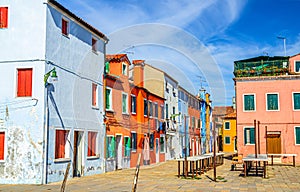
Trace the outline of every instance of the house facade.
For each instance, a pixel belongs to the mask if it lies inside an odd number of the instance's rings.
[[[141,154],[141,159],[144,165],[147,165],[165,161],[166,145],[166,130],[164,122],[164,98],[157,92],[149,90],[145,87],[146,83],[150,83],[146,79],[145,67],[146,65],[144,60],[132,60],[133,67],[130,74],[131,74],[130,79],[132,80],[131,85],[131,94],[135,99],[135,104],[131,104],[131,106],[136,106],[136,112],[132,114],[131,123],[132,146],[131,157],[131,167],[135,167],[137,164],[139,154]],[[160,89],[156,90],[160,92]]]
[[[201,148],[200,129],[200,100],[198,97],[191,94],[189,94],[188,109],[188,116],[189,138],[189,152],[190,156],[194,156],[202,154],[201,153]]]
[[[1,155],[0,183],[15,183],[38,184],[53,182],[63,180],[66,169],[70,164],[69,177],[81,176],[101,173],[105,171],[105,160],[103,144],[105,134],[103,122],[103,111],[101,95],[102,91],[102,73],[104,66],[104,55],[107,41],[107,37],[96,29],[53,0],[44,1],[26,2],[2,0],[0,4],[1,15],[5,18],[1,25],[0,35],[2,46],[0,53],[1,62],[0,79],[2,90],[0,94],[0,119]],[[56,83],[51,81],[56,75],[60,77]]]
[[[234,62],[235,65],[234,70],[235,77],[234,79],[236,92],[237,116],[237,128],[238,152],[244,155],[255,152],[256,145],[258,153],[263,153],[296,154],[299,156],[299,147],[300,130],[299,126],[300,112],[300,89],[299,85],[300,81],[299,66],[300,55],[296,55],[291,57],[272,57],[264,56],[237,61]],[[279,159],[283,162],[292,161],[291,157]],[[296,162],[300,162],[300,158],[296,158]],[[255,140],[255,132],[257,136]]]
[[[104,109],[105,107],[106,137],[106,171],[111,171],[130,167],[130,159],[131,133],[131,128],[130,123],[131,113],[136,112],[130,106],[132,96],[131,93],[131,89],[129,81],[129,68],[131,64],[126,54],[117,54],[113,55],[106,55],[105,71],[104,75],[105,93],[105,102]]]
[[[223,152],[228,152],[233,153],[237,152],[237,144],[236,125],[236,112],[232,112],[224,116],[223,120],[222,133],[223,148]]]

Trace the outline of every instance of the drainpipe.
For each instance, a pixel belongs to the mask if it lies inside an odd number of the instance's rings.
[[[49,128],[49,106],[48,97],[49,93],[48,84],[46,87],[46,93],[45,108],[44,125],[44,140],[43,138],[44,144],[44,161],[43,178],[43,184],[47,184],[48,180],[47,174],[48,164],[48,146]]]

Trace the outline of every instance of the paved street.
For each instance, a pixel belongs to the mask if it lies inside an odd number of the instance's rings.
[[[177,161],[170,161],[156,165],[141,167],[138,183],[137,191],[191,191],[233,191],[300,191],[300,179],[299,175],[300,167],[284,166],[280,165],[272,166],[268,166],[267,171],[267,178],[263,178],[259,176],[251,176],[244,178],[241,173],[241,169],[234,171],[230,171],[230,161],[226,159],[224,165],[218,167],[217,170],[218,182],[211,181],[210,177],[213,178],[213,171],[211,170],[195,179],[190,178],[186,179],[177,177]],[[127,169],[93,176],[71,179],[67,181],[66,191],[119,191],[131,191],[135,169]],[[53,183],[46,185],[0,185],[0,191],[60,191],[60,187],[61,183]]]

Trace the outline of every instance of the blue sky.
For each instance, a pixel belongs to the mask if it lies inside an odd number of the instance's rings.
[[[83,0],[79,1],[63,0],[58,0],[58,2],[108,36],[110,40],[107,49],[110,54],[118,52],[128,53],[129,59],[145,59],[147,63],[162,69],[179,81],[180,85],[195,94],[200,89],[201,85],[210,92],[214,105],[231,105],[231,99],[234,95],[233,68],[233,61],[264,55],[275,56],[284,55],[283,40],[278,39],[277,36],[282,36],[286,38],[286,49],[287,55],[294,55],[300,52],[300,26],[297,18],[300,7],[300,0],[179,0],[164,0],[158,1],[148,0],[144,1],[136,0],[117,0],[113,1],[107,0]]]

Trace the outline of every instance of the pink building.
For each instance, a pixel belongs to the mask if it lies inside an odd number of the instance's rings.
[[[300,162],[300,55],[296,55],[291,57],[273,57],[263,56],[234,62],[234,67],[236,96],[238,153],[246,155],[255,153],[255,146],[257,146],[257,152],[263,154],[297,154],[296,162]],[[283,157],[277,160],[284,162],[292,162],[292,157]],[[256,144],[255,143],[255,134],[256,132]],[[254,125],[254,120],[257,123]]]

